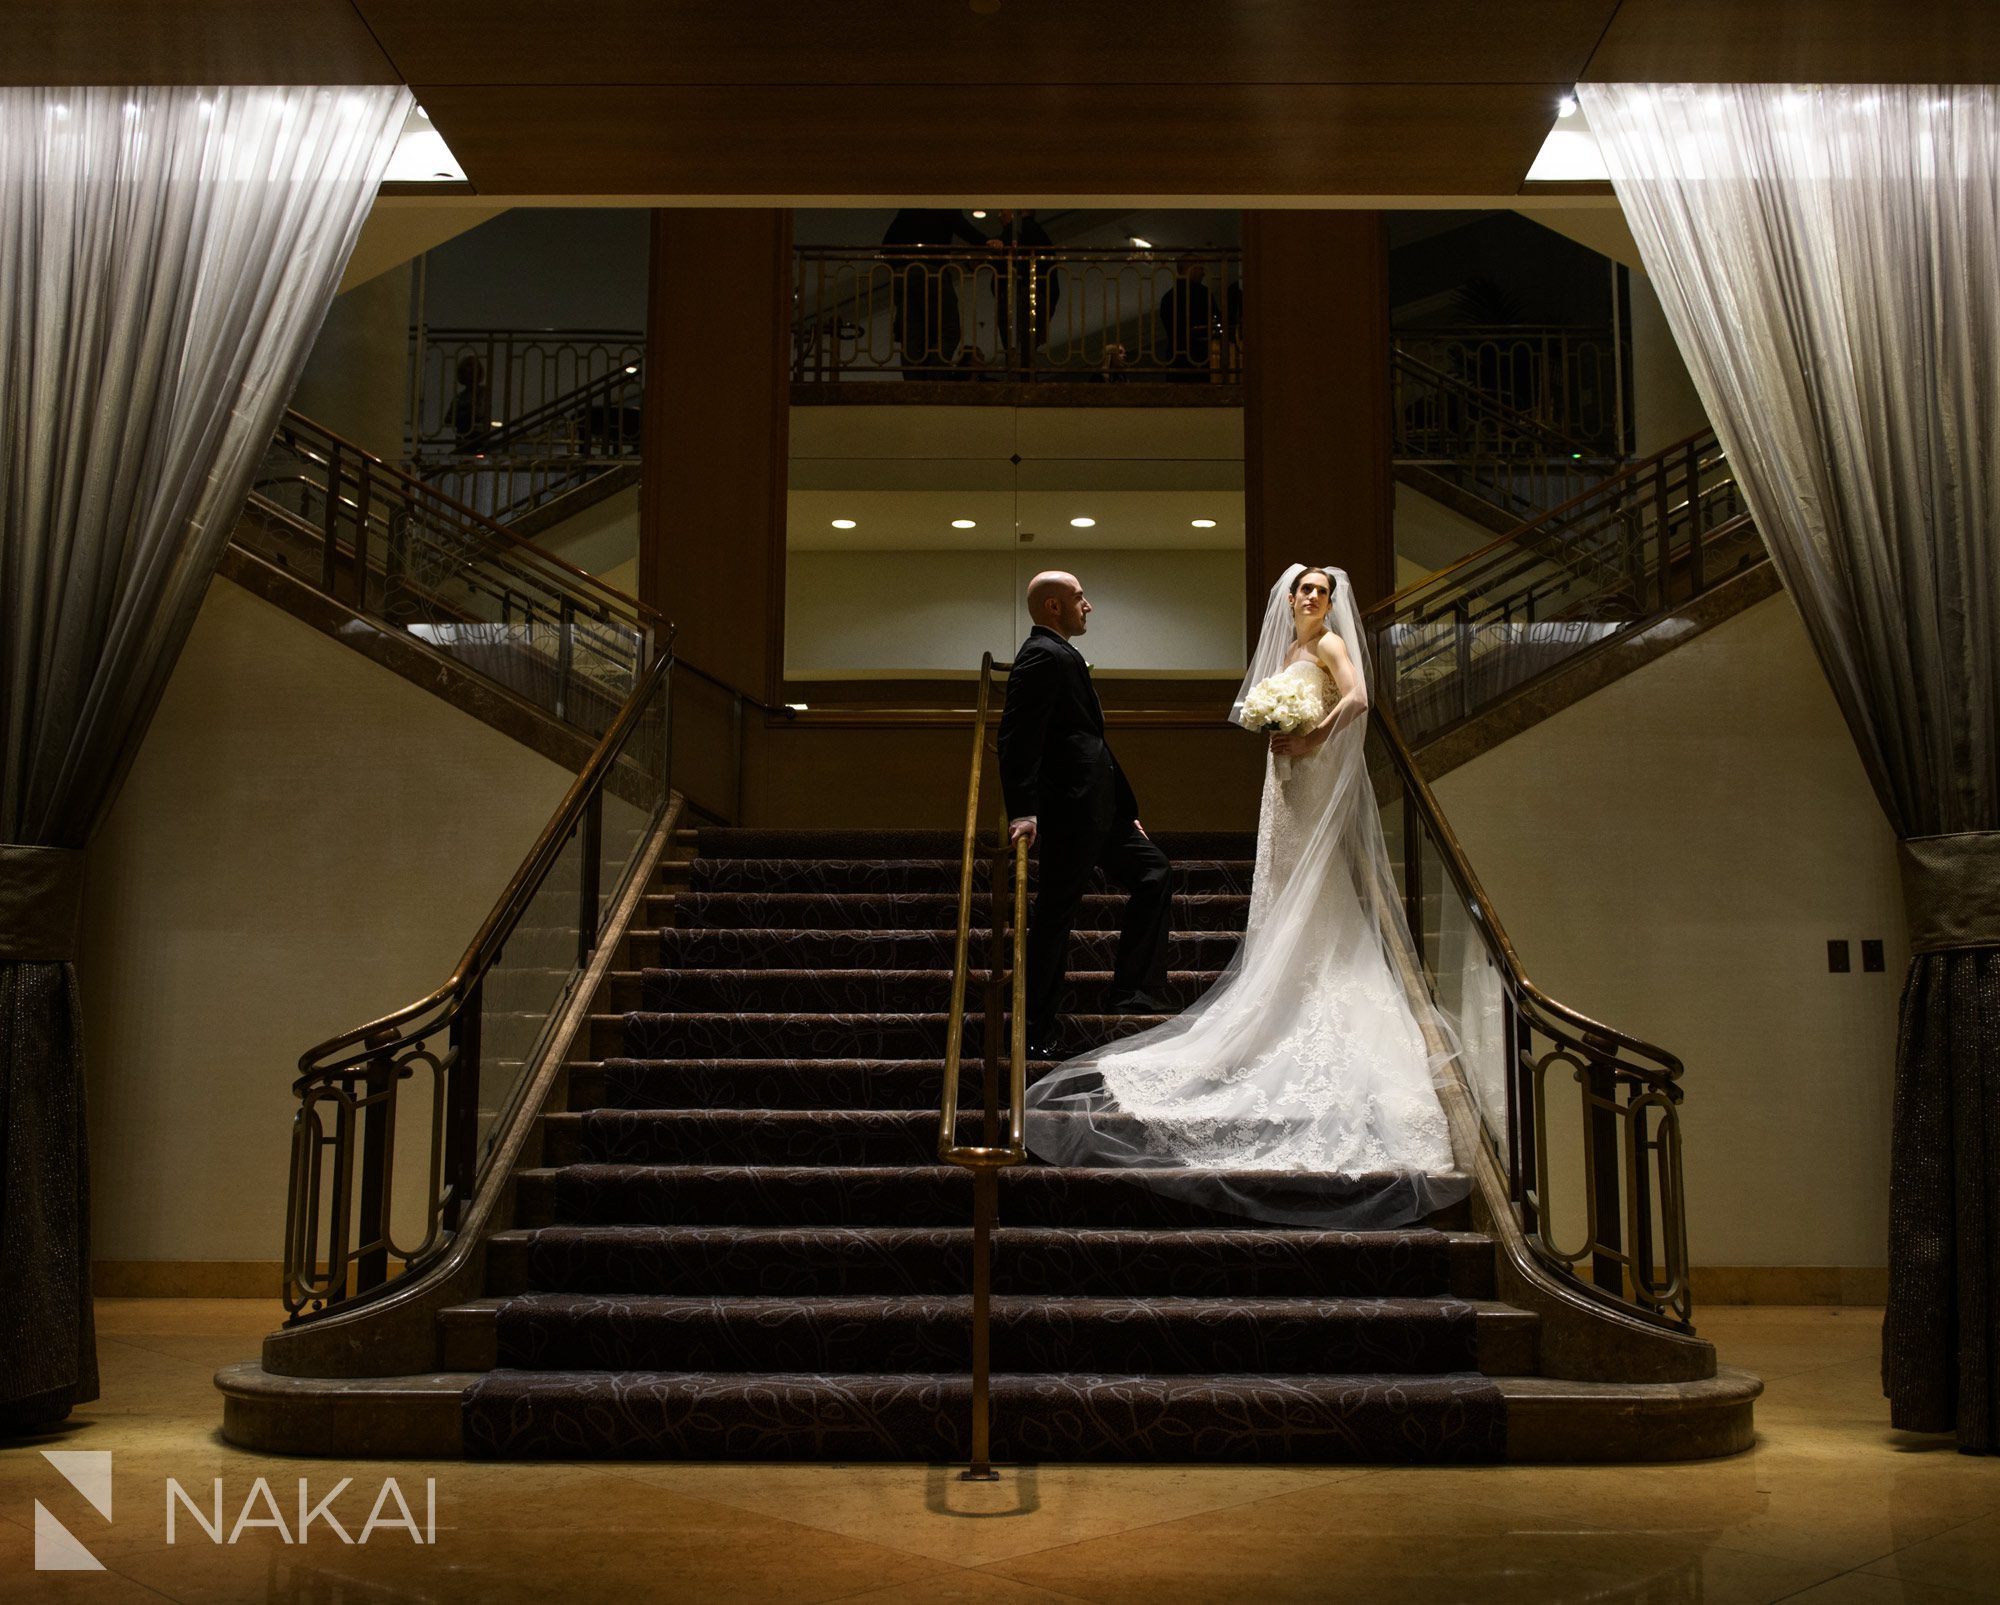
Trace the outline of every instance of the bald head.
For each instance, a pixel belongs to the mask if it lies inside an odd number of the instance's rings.
[[[1085,632],[1087,616],[1092,610],[1076,577],[1065,571],[1045,571],[1036,575],[1029,583],[1026,594],[1027,611],[1031,622],[1054,631],[1066,640]]]

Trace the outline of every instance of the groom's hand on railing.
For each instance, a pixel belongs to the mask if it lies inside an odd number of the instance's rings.
[[[1009,821],[1009,846],[1024,839],[1032,848],[1037,836],[1037,816],[1025,816]]]

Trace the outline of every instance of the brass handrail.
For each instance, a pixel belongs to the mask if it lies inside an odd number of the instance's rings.
[[[1372,705],[1369,718],[1391,758],[1406,806],[1429,836],[1501,977],[1511,1007],[1505,1037],[1510,1072],[1501,1161],[1530,1251],[1552,1272],[1593,1295],[1685,1330],[1691,1319],[1678,1112],[1683,1063],[1667,1050],[1595,1019],[1554,998],[1532,981],[1388,706]],[[1574,1251],[1561,1248],[1552,1236],[1546,1081],[1550,1067],[1567,1066],[1580,1090],[1585,1116],[1585,1239]],[[1664,1274],[1655,1276],[1651,1260],[1652,1186],[1656,1158]],[[1419,913],[1421,853],[1405,834],[1406,898]],[[1422,953],[1426,934],[1421,918],[1411,918],[1412,937]],[[1536,1030],[1553,1044],[1537,1058],[1529,1055]],[[1647,1118],[1658,1121],[1658,1136],[1646,1136]],[[1577,1269],[1587,1259],[1592,1269],[1588,1280]]]
[[[350,1269],[358,1274],[354,1293],[366,1296],[389,1283],[387,1264],[392,1254],[410,1270],[442,1250],[465,1216],[480,1176],[477,1135],[483,992],[490,973],[570,841],[580,842],[574,955],[578,974],[603,940],[600,865],[604,794],[621,774],[633,736],[658,701],[662,709],[673,657],[671,626],[666,642],[489,912],[448,979],[424,998],[326,1040],[301,1055],[292,1088],[298,1099],[284,1241],[283,1299],[294,1320],[348,1299]],[[432,1109],[423,1238],[407,1248],[397,1244],[392,1221],[397,1085],[421,1068],[431,1077]],[[322,1189],[326,1148],[335,1150],[323,1262],[320,1254]],[[659,808],[669,796],[670,758],[663,743],[657,785]],[[334,1111],[334,1136],[325,1136],[318,1111],[323,1102]],[[358,1127],[361,1168],[359,1187],[353,1181]]]
[[[1014,871],[1008,1047],[1008,1110],[1005,1140],[998,1142],[998,1054],[1001,876],[1008,848],[996,853],[992,881],[993,928],[982,1039],[985,1057],[985,1144],[961,1144],[958,1140],[958,1112],[978,820],[986,732],[994,670],[1011,671],[1012,664],[997,664],[989,651],[982,658],[965,821],[938,1143],[939,1160],[972,1171],[974,1196],[971,1456],[964,1480],[996,1481],[990,1458],[990,1354],[991,1234],[997,1222],[998,1171],[1025,1161],[1025,1011],[1028,843],[1025,838],[1010,843]]]

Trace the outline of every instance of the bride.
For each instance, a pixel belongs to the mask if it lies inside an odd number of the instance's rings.
[[[1205,1205],[1299,1226],[1377,1228],[1412,1222],[1467,1195],[1470,1183],[1457,1164],[1433,1081],[1455,1048],[1416,971],[1364,756],[1367,698],[1359,623],[1345,574],[1336,569],[1295,565],[1273,587],[1259,643],[1232,716],[1240,724],[1252,689],[1276,674],[1301,679],[1320,718],[1303,733],[1270,738],[1247,931],[1237,955],[1212,988],[1183,1014],[1054,1069],[1028,1089],[1027,1147],[1040,1159],[1065,1166],[1130,1166],[1149,1185]]]

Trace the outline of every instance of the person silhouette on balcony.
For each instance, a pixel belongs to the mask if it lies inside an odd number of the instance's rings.
[[[460,454],[475,454],[481,451],[495,421],[491,418],[491,395],[484,360],[469,352],[459,358],[455,370],[457,388],[451,404],[451,423],[454,433],[454,447]]]
[[[1215,313],[1213,297],[1204,282],[1206,269],[1200,261],[1184,258],[1179,262],[1175,282],[1161,297],[1158,308],[1168,379],[1191,381],[1206,378]]]
[[[1046,344],[1053,312],[1062,290],[1047,252],[1054,244],[1031,210],[1002,209],[996,243],[1007,250],[998,281],[999,320],[1010,368],[1032,369],[1036,353]]]
[[[892,254],[893,331],[900,353],[904,378],[955,378],[962,332],[958,276],[947,258],[927,263],[921,257],[957,242],[983,247],[993,243],[955,209],[903,208],[896,212],[880,243]]]

